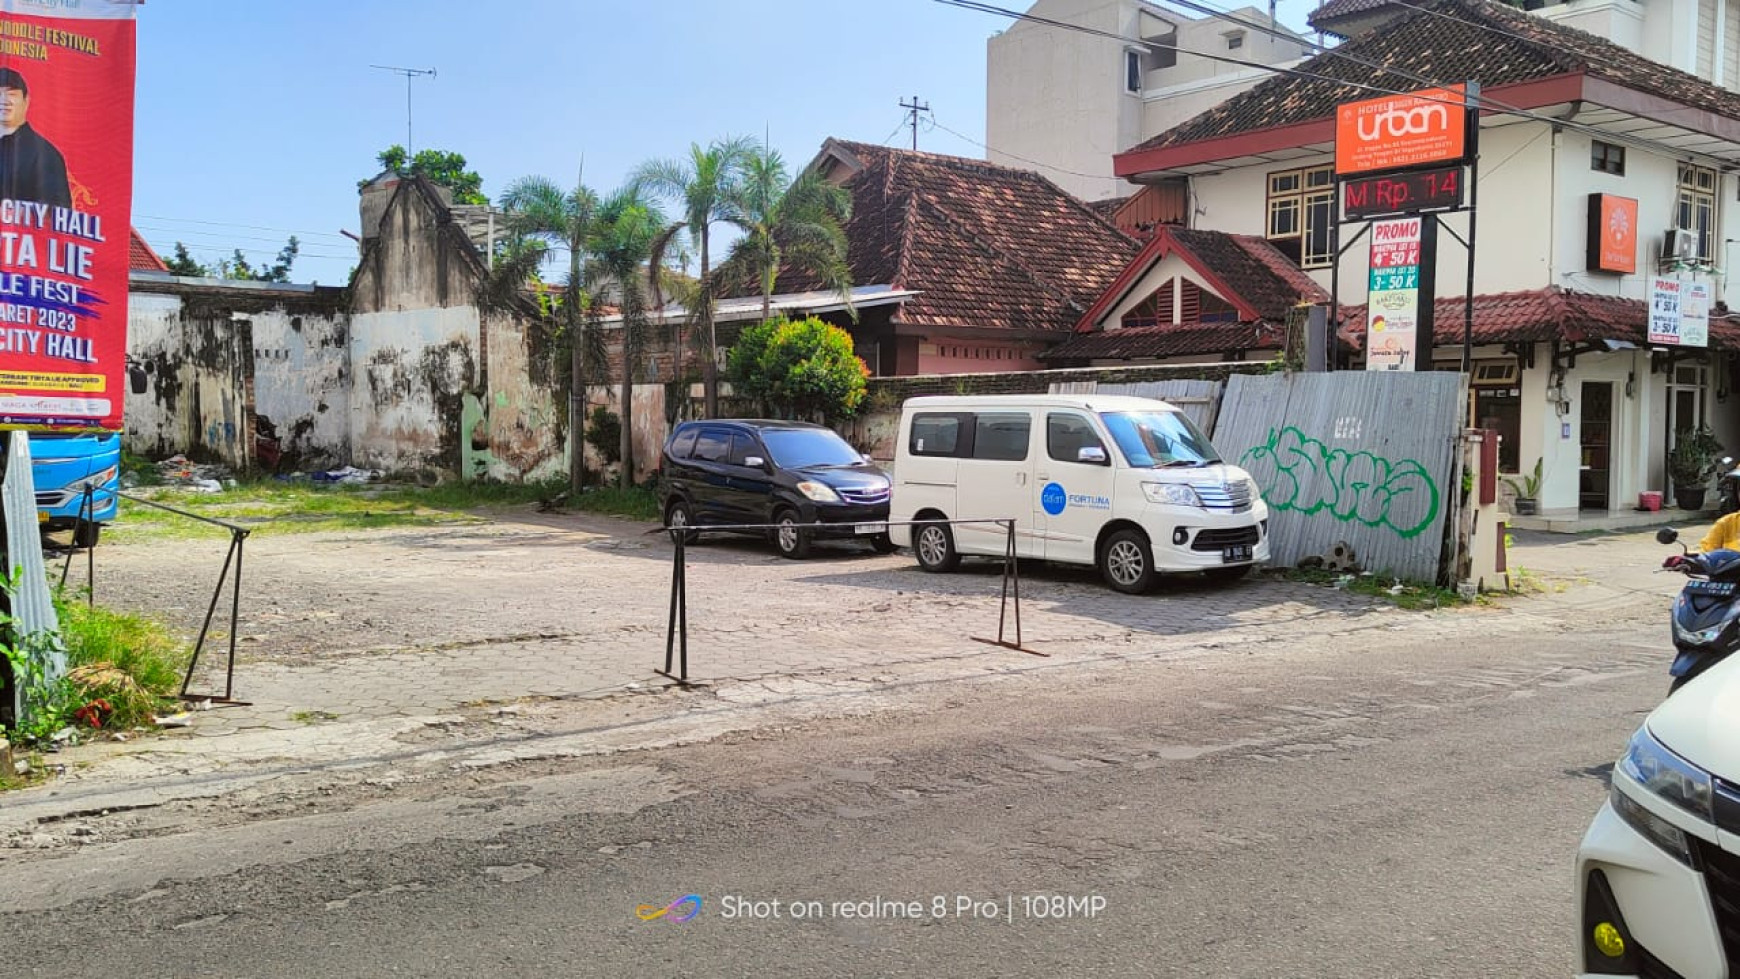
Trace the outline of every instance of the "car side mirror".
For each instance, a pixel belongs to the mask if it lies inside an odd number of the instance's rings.
[[[1666,545],[1675,543],[1678,539],[1678,534],[1676,530],[1672,528],[1664,527],[1659,530],[1655,536],[1658,543]]]
[[[867,464],[874,464],[874,459],[869,453],[861,453],[860,457],[863,462]]]
[[[744,460],[744,466],[751,468],[766,468],[766,461],[763,457],[757,456],[747,456]]]
[[[1108,464],[1108,458],[1105,449],[1099,446],[1085,446],[1078,450],[1077,462],[1102,465]]]

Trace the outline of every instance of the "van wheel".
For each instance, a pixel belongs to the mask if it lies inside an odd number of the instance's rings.
[[[79,548],[88,549],[96,547],[99,541],[102,524],[94,522],[87,521],[79,523],[75,527],[72,540],[75,547]]]
[[[1150,545],[1146,536],[1136,529],[1122,529],[1109,536],[1100,550],[1099,569],[1106,583],[1116,590],[1128,594],[1143,594],[1149,591],[1157,580]]]
[[[776,513],[774,521],[776,528],[773,534],[774,543],[781,556],[795,560],[805,559],[810,553],[809,533],[801,527],[796,511],[788,509],[782,509]]]
[[[954,545],[950,526],[939,523],[926,523],[918,526],[914,539],[914,549],[919,566],[927,572],[938,573],[952,571],[959,565],[960,556]]]

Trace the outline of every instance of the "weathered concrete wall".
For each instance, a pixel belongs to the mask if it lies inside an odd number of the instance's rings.
[[[129,450],[158,458],[182,452],[191,457],[219,462],[242,469],[252,461],[253,437],[249,383],[254,368],[250,324],[205,310],[189,308],[180,297],[169,295],[132,296],[129,315],[129,354],[147,371],[148,385],[145,394],[127,394],[127,415],[123,440]]]
[[[351,320],[350,359],[355,378],[351,395],[350,425],[353,466],[396,472],[428,472],[446,478],[459,478],[464,466],[461,435],[465,394],[482,397],[480,317],[475,307],[460,307],[357,314]]]
[[[483,396],[465,394],[462,424],[465,477],[511,482],[532,481],[562,476],[567,470],[566,433],[568,422],[566,405],[551,382],[548,341],[537,325],[524,323],[516,317],[493,315],[484,318],[485,350],[487,354],[487,388]]]
[[[350,405],[349,316],[343,313],[294,315],[282,309],[252,315],[256,425],[261,434],[276,434],[283,457],[279,469],[313,471],[350,464]]]
[[[185,359],[181,352],[183,333],[181,318],[182,302],[176,295],[135,294],[129,298],[128,355],[148,372],[148,388],[143,394],[126,393],[123,443],[129,451],[147,455],[171,455],[184,449],[189,428],[178,416],[181,390],[179,364]]]

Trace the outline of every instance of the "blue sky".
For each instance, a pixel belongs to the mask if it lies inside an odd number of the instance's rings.
[[[910,145],[898,100],[916,95],[929,102],[936,123],[971,139],[921,124],[920,149],[981,157],[985,108],[985,42],[1008,21],[926,0],[433,0],[151,0],[140,10],[134,223],[166,258],[177,239],[207,262],[241,247],[252,262],[272,257],[291,231],[303,241],[294,279],[340,285],[354,262],[354,247],[339,231],[358,232],[355,184],[375,172],[375,154],[405,139],[405,80],[370,64],[435,68],[438,76],[413,82],[415,145],[463,152],[492,198],[519,175],[542,174],[571,185],[583,155],[587,184],[608,191],[642,160],[680,155],[692,141],[765,132],[794,165],[809,161],[827,136]],[[1314,0],[1283,0],[1283,20],[1300,21]]]

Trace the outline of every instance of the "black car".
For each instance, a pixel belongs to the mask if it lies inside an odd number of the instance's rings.
[[[808,555],[812,541],[827,538],[854,538],[868,541],[881,554],[895,549],[887,534],[891,478],[832,430],[808,423],[768,420],[711,420],[680,423],[663,450],[661,492],[666,526],[698,528],[684,539],[691,542],[706,525],[777,524],[769,535],[782,556],[797,559]]]

